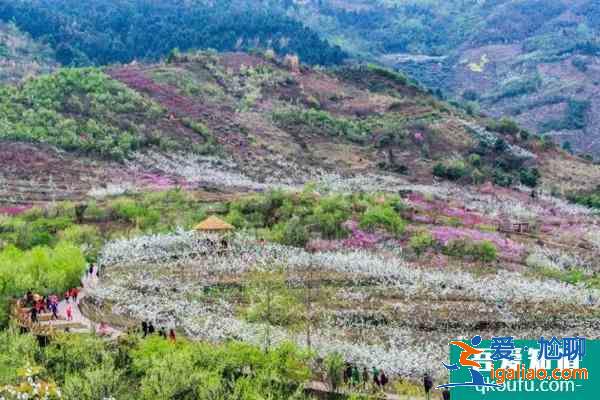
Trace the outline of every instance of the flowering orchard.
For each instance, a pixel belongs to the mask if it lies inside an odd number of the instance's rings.
[[[111,305],[111,312],[139,320],[151,320],[160,326],[176,326],[192,337],[215,341],[235,338],[262,345],[267,331],[270,344],[292,339],[304,347],[308,345],[322,355],[337,351],[360,365],[381,367],[396,375],[417,376],[427,370],[443,373],[438,367],[445,356],[447,337],[467,335],[483,323],[490,334],[504,332],[526,337],[543,333],[543,329],[557,329],[593,335],[594,324],[586,316],[599,308],[600,293],[596,290],[547,279],[538,279],[505,270],[476,275],[456,267],[441,269],[425,265],[418,266],[407,261],[400,254],[377,247],[366,250],[342,243],[335,248],[312,251],[260,241],[245,234],[237,234],[229,239],[227,251],[215,249],[208,236],[178,229],[174,234],[143,236],[109,242],[100,255],[103,279],[91,292],[97,303]],[[328,293],[326,301],[316,301],[311,305],[322,317],[311,328],[310,341],[302,329],[248,320],[242,310],[249,306],[240,293],[254,271],[280,271],[286,276],[286,287],[293,293],[310,288]],[[554,320],[547,320],[547,312],[553,312]]]

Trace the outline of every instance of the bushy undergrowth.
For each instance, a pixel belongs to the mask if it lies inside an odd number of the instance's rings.
[[[153,126],[164,113],[161,108],[96,69],[86,68],[84,69],[62,69],[55,73],[28,80],[21,86],[0,86],[0,138],[22,141],[46,143],[68,150],[74,150],[116,159],[124,159],[129,153],[151,143]]]
[[[534,166],[530,167],[525,163],[523,158],[516,156],[509,151],[509,145],[500,137],[493,146],[482,141],[471,152],[468,157],[455,156],[449,159],[438,162],[433,166],[432,172],[434,176],[452,181],[458,181],[475,184],[479,184],[489,181],[497,185],[507,187],[519,182],[529,187],[536,187],[541,177],[540,171]],[[501,122],[493,128],[510,134],[514,134],[512,123]]]
[[[171,231],[178,227],[191,228],[205,217],[206,213],[202,205],[185,192],[176,189],[164,192],[142,194],[133,196],[124,196],[108,200],[101,204],[91,201],[77,205],[70,203],[59,203],[56,207],[45,209],[34,208],[18,216],[0,218],[0,242],[26,250],[38,246],[54,246],[61,240],[73,243],[81,247],[89,261],[93,261],[99,249],[106,238],[115,235],[127,235],[137,232],[162,232]],[[76,207],[84,205],[84,211],[79,222],[76,216]],[[104,224],[102,232],[95,224]]]
[[[596,209],[600,209],[600,186],[593,191],[585,193],[574,193],[569,196],[569,200],[577,204],[580,204],[592,208]]]
[[[363,194],[347,195],[332,195],[320,196],[310,191],[310,186],[303,193],[295,194],[276,191],[237,200],[230,204],[227,219],[237,227],[256,229],[270,239],[283,244],[302,246],[314,235],[329,239],[339,239],[347,237],[350,232],[343,226],[345,221],[355,218],[360,224],[361,228],[372,231],[382,230],[394,235],[402,234],[405,224],[398,212],[402,207],[401,199],[394,196],[388,196],[381,203],[376,196]]]
[[[326,111],[310,109],[302,109],[293,107],[279,110],[273,113],[273,120],[279,127],[297,130],[303,133],[308,134],[325,134],[334,137],[342,137],[357,142],[364,142],[370,134],[369,128],[364,121],[334,116]]]
[[[590,100],[569,100],[567,104],[567,109],[564,116],[560,119],[553,119],[545,122],[540,125],[540,132],[544,133],[552,131],[568,130],[583,129],[586,125],[587,114],[591,106]]]
[[[452,240],[444,246],[443,252],[447,255],[460,258],[471,259],[475,261],[486,262],[492,262],[497,260],[498,256],[498,251],[495,245],[489,241],[474,242],[464,239]]]
[[[33,338],[25,335],[21,336],[11,331],[2,331],[0,335],[0,342],[3,346],[0,368],[3,384],[18,384],[18,368],[33,366],[42,380],[55,383],[62,393],[62,398],[68,400],[90,400],[116,398],[137,400],[178,399],[182,400],[203,399],[214,399],[303,398],[303,383],[309,379],[308,356],[291,344],[283,344],[266,352],[252,345],[235,342],[220,344],[191,342],[181,338],[174,343],[157,335],[144,339],[132,334],[115,343],[87,335],[65,335],[55,337],[48,347],[38,348]]]

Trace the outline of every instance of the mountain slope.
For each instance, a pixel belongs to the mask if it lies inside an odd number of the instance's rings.
[[[532,131],[555,136],[558,142],[569,142],[577,151],[596,154],[600,152],[600,121],[597,116],[600,79],[599,7],[597,1],[587,0],[499,0],[491,1],[461,0],[437,0],[424,2],[411,0],[381,1],[343,0],[297,2],[288,12],[353,54],[380,61],[405,71],[430,87],[440,88],[461,101],[469,102],[494,116],[510,116]]]
[[[275,59],[270,53],[263,56],[234,53],[219,55],[210,52],[175,56],[167,63],[149,65],[135,64],[97,69],[62,69],[53,74],[36,78],[16,86],[1,88],[0,121],[4,159],[0,172],[6,188],[16,176],[19,182],[32,182],[31,187],[3,191],[7,203],[25,203],[45,200],[36,194],[35,186],[67,188],[81,197],[91,190],[116,186],[141,188],[183,186],[191,188],[237,188],[253,190],[280,185],[299,185],[328,176],[396,176],[408,182],[430,183],[437,179],[449,179],[465,184],[491,182],[505,186],[523,184],[561,191],[591,189],[600,177],[600,168],[554,148],[551,143],[529,137],[527,132],[508,122],[473,118],[461,110],[435,99],[401,75],[373,66],[314,69],[299,64],[295,58]],[[78,173],[70,175],[63,172],[71,167]],[[64,159],[65,167],[60,167],[59,159]]]

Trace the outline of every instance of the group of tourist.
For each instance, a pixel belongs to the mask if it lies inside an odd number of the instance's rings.
[[[357,366],[347,362],[344,369],[343,378],[344,384],[357,388],[361,387],[365,390],[369,389],[370,385],[369,385],[372,381],[372,386],[378,390],[385,391],[385,387],[389,383],[389,379],[383,370],[373,367],[370,373],[366,367],[363,367],[361,374]]]
[[[59,320],[58,310],[60,301],[58,296],[54,294],[43,296],[38,295],[29,290],[21,301],[21,305],[26,308],[29,308],[29,316],[32,323],[39,323],[39,316],[44,313],[52,313],[52,320]],[[65,292],[64,299],[68,302],[65,311],[67,320],[72,321],[73,319],[73,307],[72,303],[76,303],[78,301],[79,289],[73,288]]]
[[[143,336],[144,338],[152,335],[156,333],[156,328],[152,322],[142,321],[141,325]],[[164,327],[161,327],[159,330],[158,335],[166,339],[168,338],[170,341],[175,342],[176,340],[176,334],[174,329],[169,329],[168,334]]]
[[[203,240],[203,244],[207,249],[209,254],[210,253],[215,253],[219,255],[223,255],[228,249],[229,245],[227,239],[223,238],[218,242],[212,239],[208,238],[207,238]]]

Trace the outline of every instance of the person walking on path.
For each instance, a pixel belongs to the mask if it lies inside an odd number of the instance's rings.
[[[33,294],[31,290],[29,290],[26,295],[26,297],[25,306],[28,307],[32,306],[34,302],[34,298]]]
[[[368,388],[369,376],[368,371],[366,367],[363,367],[362,376],[363,383],[362,381],[363,386],[363,390],[367,390]]]
[[[54,321],[55,320],[59,319],[58,312],[58,304],[53,302],[51,302],[50,305],[50,309],[52,313],[52,317]]]
[[[44,302],[43,298],[39,299],[38,299],[34,306],[38,315],[44,312]]]
[[[150,322],[148,326],[148,333],[149,335],[153,335],[155,332],[155,328],[152,322]]]
[[[70,292],[70,294],[74,302],[77,303],[79,292],[80,291],[76,288],[72,288]]]
[[[71,303],[69,303],[66,308],[66,314],[68,322],[73,320],[73,307]]]
[[[388,378],[383,370],[380,372],[380,376],[379,379],[382,390],[385,391],[385,387],[389,381]]]
[[[31,322],[34,323],[38,323],[38,319],[37,315],[38,315],[37,309],[35,306],[30,308],[30,314]]]
[[[426,372],[423,378],[423,384],[426,394],[426,396],[427,400],[431,399],[430,398],[430,390],[432,389],[433,385],[433,380],[431,376],[427,373]]]
[[[348,362],[346,362],[343,374],[343,383],[346,385],[348,385],[350,381],[352,373],[352,367],[350,363]]]
[[[148,334],[148,324],[145,320],[141,323],[143,334],[144,339]]]
[[[378,389],[380,385],[379,376],[379,370],[375,367],[372,368],[373,379],[373,383],[375,388]]]
[[[360,382],[360,375],[358,369],[356,365],[354,365],[352,366],[351,377],[351,383],[353,387],[358,387],[358,386]]]

